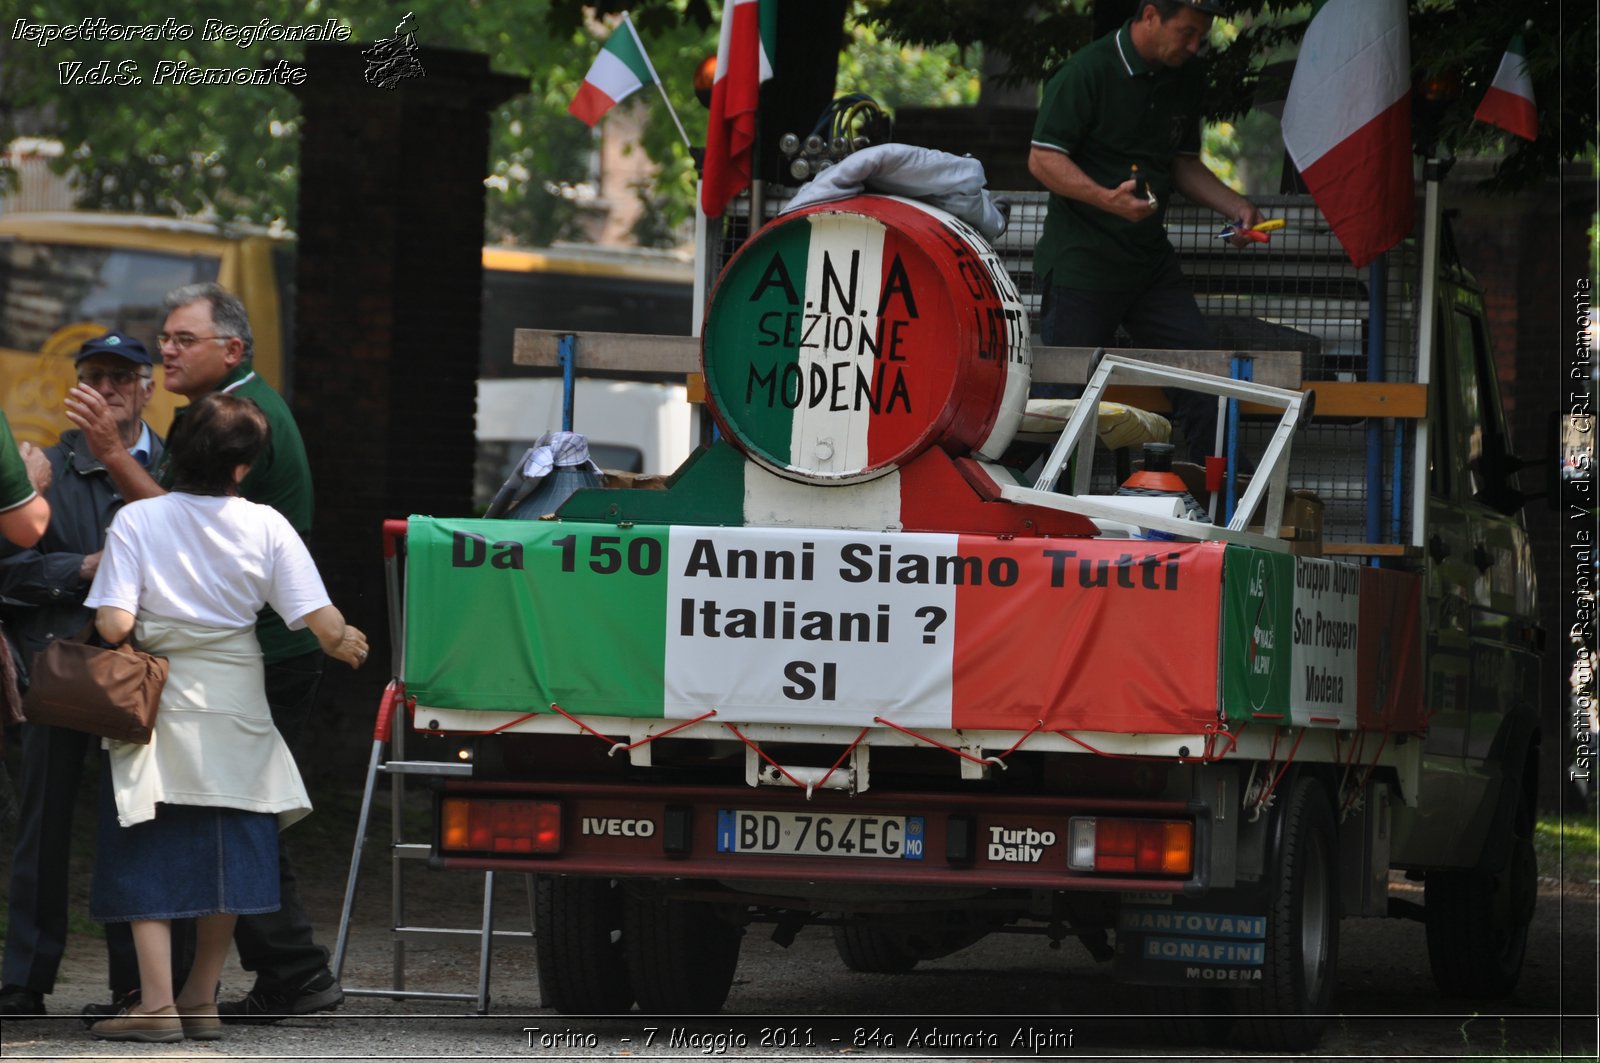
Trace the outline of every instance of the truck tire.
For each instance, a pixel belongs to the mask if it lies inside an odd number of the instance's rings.
[[[737,965],[743,928],[720,917],[716,905],[665,898],[646,889],[629,887],[624,893],[624,948],[630,981],[641,1011],[648,1014],[712,1013],[721,1009],[730,991]]]
[[[1533,842],[1535,816],[1533,800],[1527,787],[1523,786],[1510,825],[1509,852],[1503,868],[1493,873],[1479,869],[1428,872],[1425,884],[1425,929],[1430,962],[1436,986],[1448,996],[1472,999],[1498,999],[1511,995],[1520,977],[1537,896],[1537,860]]]
[[[909,972],[917,965],[918,959],[904,950],[894,935],[881,927],[870,924],[852,922],[834,926],[832,930],[834,943],[839,956],[849,970],[860,973],[879,974],[896,974]]]
[[[1210,987],[1170,986],[1147,987],[1150,1012],[1154,1017],[1154,1028],[1164,1040],[1175,1047],[1197,1046],[1214,1047],[1227,1043],[1233,1028],[1234,992]]]
[[[1314,1047],[1327,1023],[1336,976],[1339,926],[1337,828],[1327,792],[1318,779],[1304,775],[1295,778],[1277,824],[1275,851],[1266,882],[1267,917],[1265,962],[1261,986],[1240,992],[1236,1001],[1241,1015],[1233,1030],[1240,1043],[1265,1050],[1298,1051]]]
[[[536,964],[543,1005],[564,1014],[611,1014],[629,1011],[634,1002],[622,945],[621,887],[614,880],[576,877],[540,875],[535,878],[534,905]]]

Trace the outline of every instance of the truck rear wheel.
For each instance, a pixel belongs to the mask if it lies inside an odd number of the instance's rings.
[[[1156,1029],[1165,1040],[1176,1047],[1195,1046],[1215,1047],[1226,1043],[1231,1035],[1234,1019],[1234,993],[1227,990],[1205,987],[1148,986],[1148,1000]]]
[[[1314,1046],[1326,1025],[1336,975],[1339,925],[1337,861],[1337,829],[1326,789],[1314,777],[1304,776],[1295,779],[1277,827],[1276,859],[1269,866],[1265,964],[1261,986],[1240,993],[1238,1011],[1246,1016],[1235,1023],[1234,1032],[1241,1042],[1263,1049],[1297,1051]]]
[[[624,944],[629,977],[641,1011],[652,1014],[712,1013],[720,1010],[730,991],[736,969],[743,928],[719,917],[716,905],[664,898],[646,889],[631,887],[624,892]]]
[[[917,965],[918,959],[903,948],[894,934],[879,926],[862,923],[852,922],[833,926],[833,939],[839,956],[849,970],[861,973],[894,974],[909,972]]]
[[[1425,921],[1428,950],[1435,983],[1446,995],[1472,999],[1492,999],[1508,997],[1519,981],[1537,897],[1537,860],[1533,844],[1535,816],[1533,802],[1524,788],[1511,824],[1510,850],[1504,867],[1494,874],[1477,869],[1428,873],[1425,886]]]
[[[534,882],[534,912],[537,973],[544,1005],[565,1014],[608,1014],[628,1011],[634,1002],[623,951],[621,888],[614,880],[577,877],[539,875]]]

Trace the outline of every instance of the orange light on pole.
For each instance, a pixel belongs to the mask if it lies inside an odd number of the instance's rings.
[[[1459,73],[1452,71],[1446,71],[1425,80],[1422,86],[1422,95],[1424,100],[1430,103],[1452,103],[1462,96],[1462,85]]]
[[[709,108],[711,99],[712,88],[715,81],[717,65],[717,56],[713,54],[704,59],[697,67],[693,77],[693,87],[696,97],[703,106]]]

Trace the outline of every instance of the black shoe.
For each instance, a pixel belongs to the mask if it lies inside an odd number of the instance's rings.
[[[341,986],[329,970],[325,969],[296,989],[274,989],[258,986],[240,1000],[218,1003],[218,1013],[224,1024],[269,1024],[290,1016],[310,1014],[335,1009],[343,1003],[344,994]]]
[[[46,1012],[43,1000],[43,994],[20,986],[6,985],[0,987],[0,1015],[13,1019],[45,1016]]]
[[[109,1004],[87,1004],[80,1010],[80,1018],[86,1027],[92,1027],[96,1022],[119,1015],[125,1009],[130,1009],[140,1001],[140,990],[136,988],[115,996]]]

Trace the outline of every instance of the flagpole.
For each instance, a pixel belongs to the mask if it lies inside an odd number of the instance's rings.
[[[657,86],[664,102],[686,148],[692,150],[692,145],[666,93],[663,85],[643,44],[632,23],[628,13],[623,12],[623,21],[643,56],[653,81]]]

